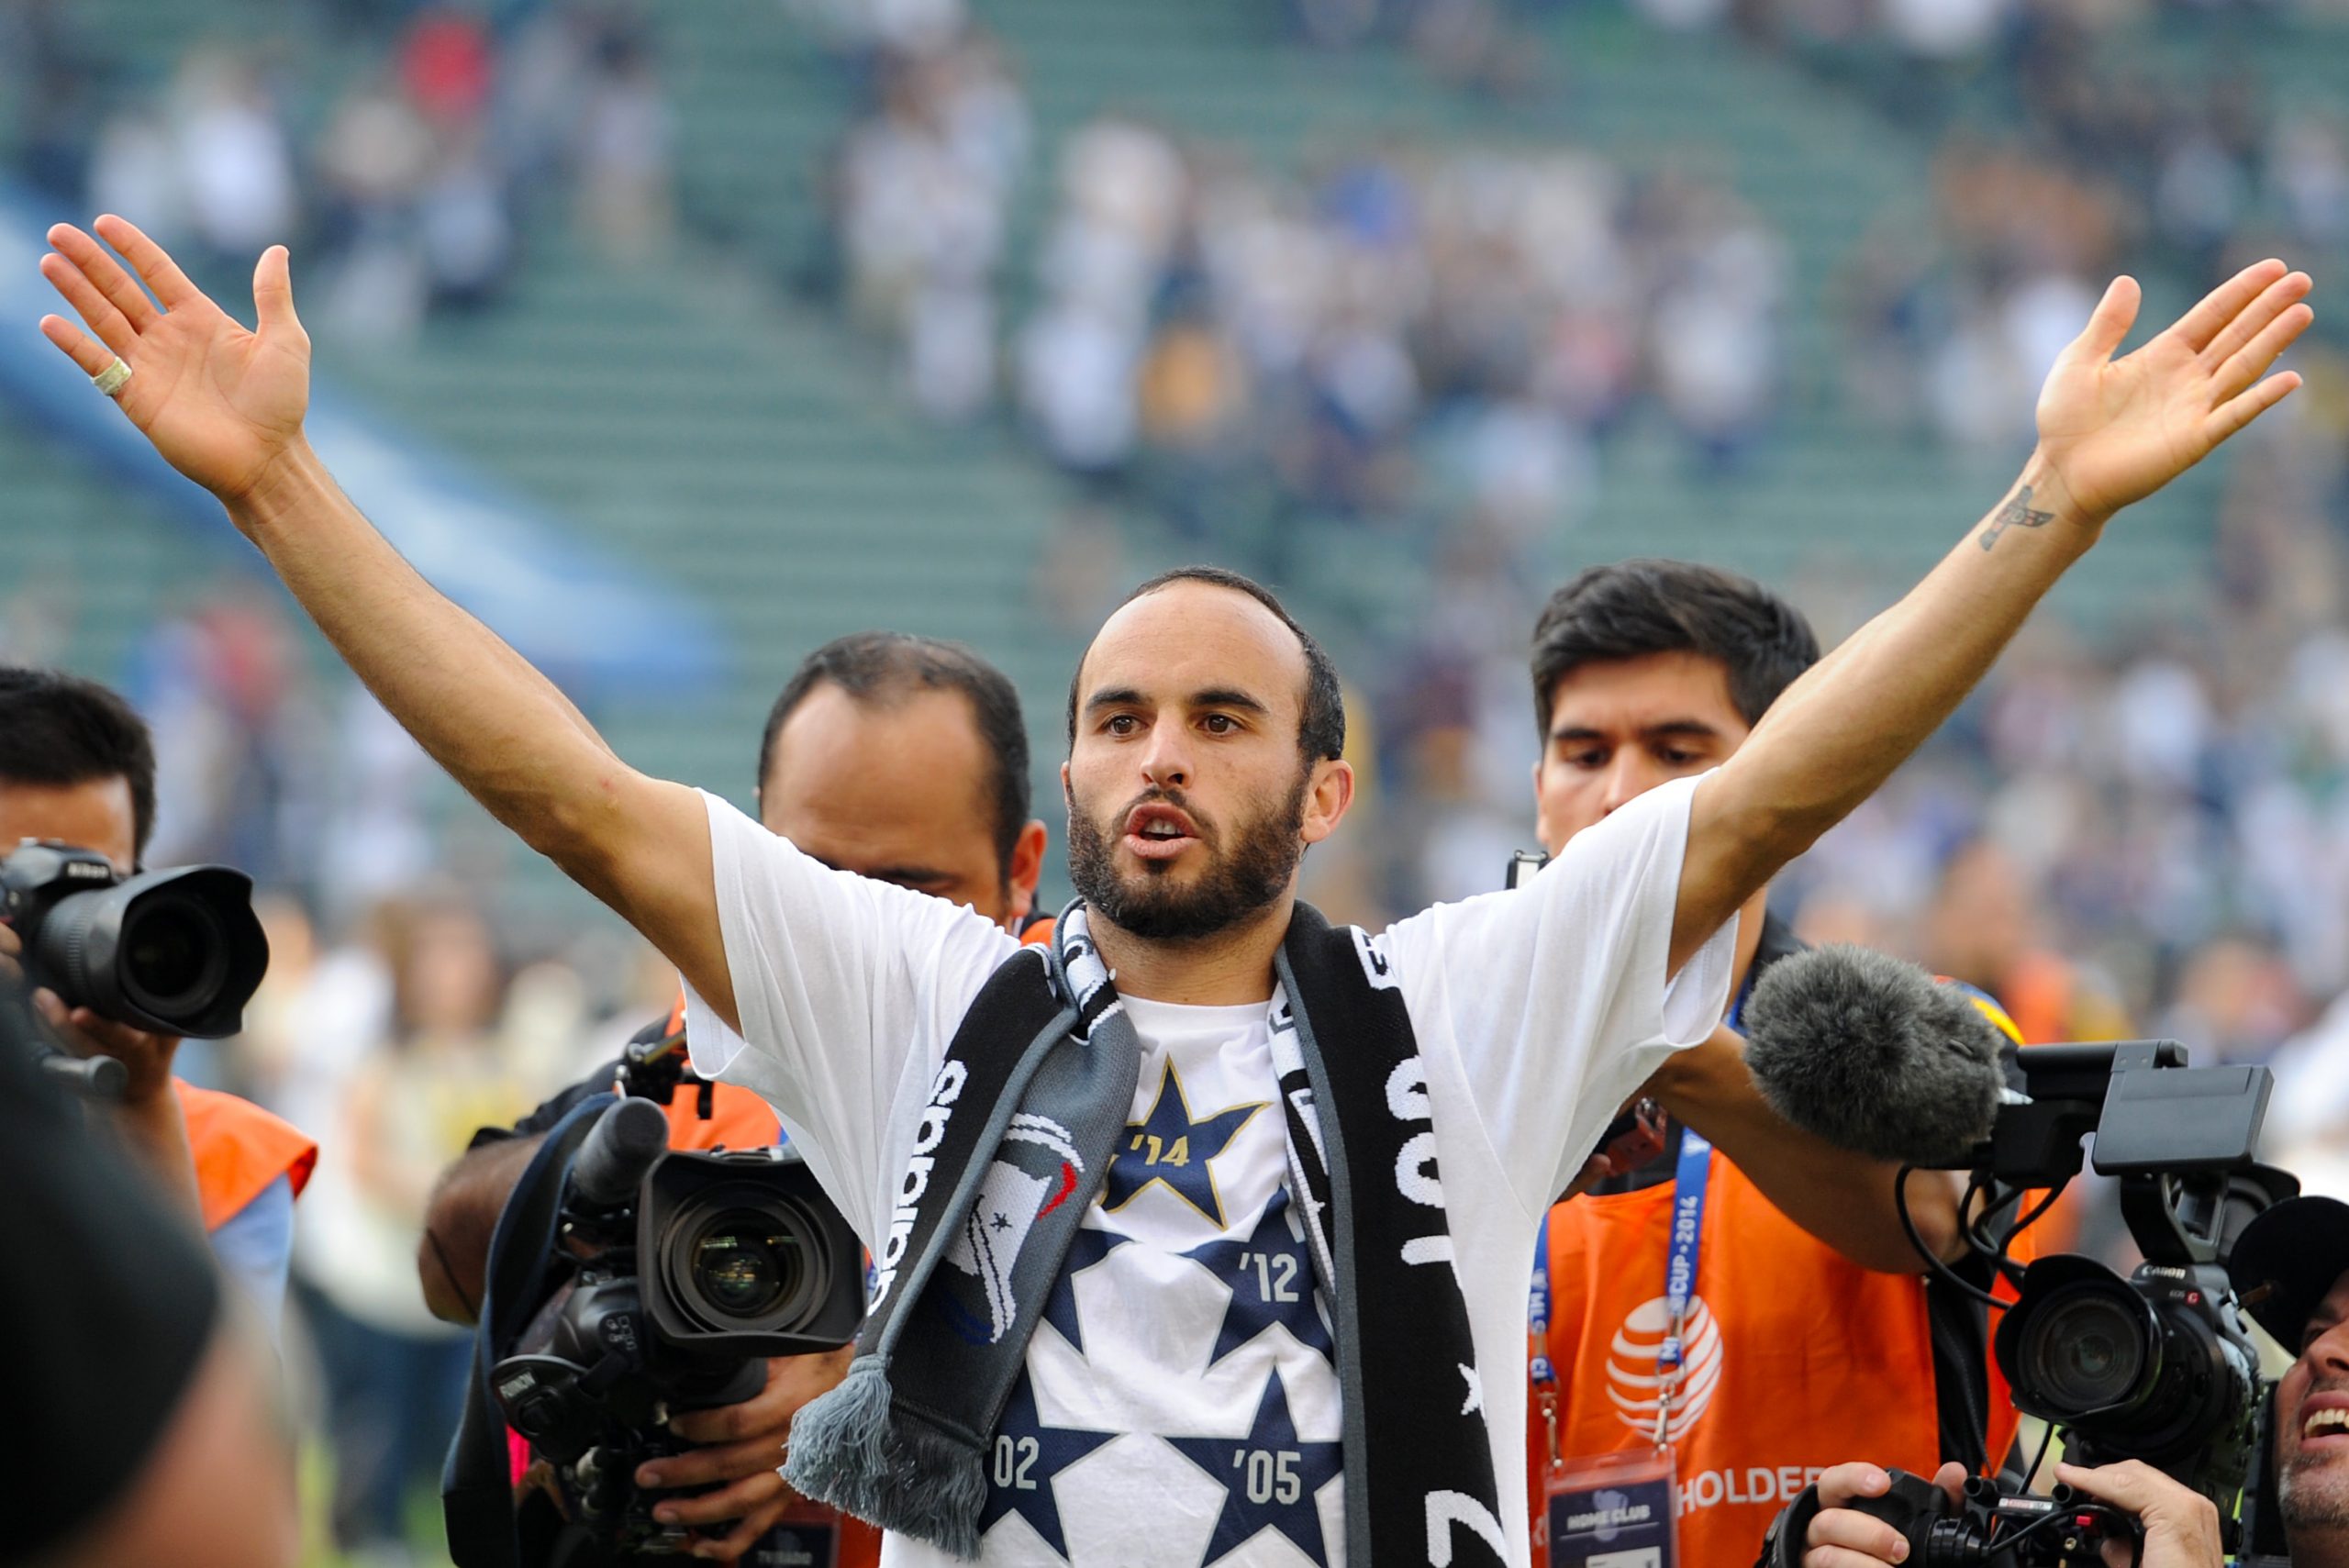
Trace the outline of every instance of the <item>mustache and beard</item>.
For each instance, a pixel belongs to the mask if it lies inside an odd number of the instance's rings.
[[[1069,867],[1073,885],[1092,909],[1124,931],[1150,941],[1193,942],[1231,929],[1275,903],[1289,884],[1305,850],[1300,832],[1310,771],[1302,769],[1286,801],[1240,825],[1228,849],[1219,826],[1195,810],[1177,791],[1150,790],[1129,803],[1106,823],[1073,801],[1069,817]],[[1115,856],[1123,821],[1137,806],[1162,802],[1189,814],[1208,864],[1187,886],[1176,884],[1169,862],[1145,862],[1131,875],[1120,876]]]
[[[2322,1529],[2336,1530],[2349,1526],[2349,1466],[2340,1462],[2340,1455],[2313,1456],[2303,1452],[2296,1432],[2285,1434],[2277,1479],[2280,1511],[2287,1527],[2298,1530]],[[2339,1391],[2343,1385],[2334,1382],[2310,1386],[2301,1394],[2302,1402],[2310,1394]],[[2296,1407],[2289,1418],[2296,1424],[2302,1418],[2303,1409]]]

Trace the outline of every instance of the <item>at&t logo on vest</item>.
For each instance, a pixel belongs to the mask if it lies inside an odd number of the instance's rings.
[[[1659,1296],[1642,1304],[1631,1312],[1610,1345],[1608,1364],[1608,1393],[1623,1425],[1643,1435],[1653,1432],[1664,1379],[1657,1360],[1671,1322],[1668,1299]],[[1684,1333],[1684,1362],[1666,1433],[1668,1440],[1678,1442],[1703,1415],[1720,1382],[1725,1351],[1720,1328],[1703,1297],[1692,1297]]]

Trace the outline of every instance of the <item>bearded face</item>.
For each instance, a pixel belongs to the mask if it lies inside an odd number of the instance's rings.
[[[1274,904],[1289,884],[1303,853],[1302,828],[1308,773],[1301,768],[1286,797],[1232,822],[1207,817],[1180,789],[1155,789],[1106,810],[1090,809],[1084,799],[1072,799],[1069,824],[1070,878],[1088,905],[1119,928],[1144,940],[1173,942],[1198,940],[1230,929]]]
[[[1334,743],[1306,722],[1313,670],[1299,634],[1256,598],[1224,585],[1179,580],[1130,599],[1104,623],[1071,685],[1071,753],[1063,770],[1072,881],[1106,925],[1147,942],[1203,943],[1250,930],[1289,897],[1304,848],[1333,831],[1352,795],[1352,773],[1341,759],[1322,755]]]

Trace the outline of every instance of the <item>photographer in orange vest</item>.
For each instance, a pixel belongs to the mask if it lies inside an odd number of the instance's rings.
[[[1995,1464],[2011,1445],[2017,1419],[1989,1358],[1982,1309],[1930,1280],[1892,1202],[1893,1168],[1785,1134],[1760,1107],[1732,1031],[1756,973],[1800,946],[1762,895],[1742,914],[1727,1030],[1670,1062],[1647,1090],[1673,1116],[1650,1121],[1662,1139],[1625,1144],[1585,1169],[1583,1195],[1553,1208],[1537,1260],[1533,1296],[1529,1475],[1538,1562],[1547,1546],[1547,1496],[1595,1461],[1669,1451],[1682,1565],[1744,1562],[1774,1515],[1825,1467],[1864,1451],[1930,1474],[1945,1455]],[[1733,752],[1777,695],[1820,656],[1814,633],[1798,610],[1747,579],[1687,562],[1636,561],[1586,571],[1553,595],[1536,628],[1531,672],[1544,748],[1535,773],[1541,840],[1551,852],[1621,805],[1667,780],[1707,772]],[[1920,1234],[1941,1258],[1962,1257],[1951,1177],[1918,1172],[1907,1192]],[[1682,1121],[1711,1129],[1718,1150]]]
[[[963,646],[898,634],[868,631],[827,644],[805,660],[774,706],[761,744],[757,794],[762,823],[838,871],[932,893],[1040,940],[1052,924],[1031,915],[1047,836],[1042,822],[1030,819],[1029,748],[1016,692],[1002,673]],[[707,1447],[639,1473],[640,1486],[720,1485],[710,1493],[665,1504],[680,1523],[707,1528],[708,1555],[730,1562],[754,1541],[793,1500],[776,1473],[791,1418],[801,1405],[839,1383],[850,1351],[772,1360],[767,1390],[741,1405],[674,1417],[671,1429]],[[618,1062],[560,1094],[511,1129],[484,1129],[437,1189],[418,1262],[429,1305],[450,1321],[473,1321],[495,1221],[544,1132],[584,1096],[612,1086]],[[751,1090],[686,1076],[669,1105],[673,1149],[763,1148],[781,1136],[775,1114]],[[850,1519],[841,1538],[841,1568],[863,1568],[878,1560],[878,1532]],[[682,1006],[636,1038],[653,1051],[684,1049]]]
[[[68,1008],[52,992],[36,990],[33,1007],[61,1045],[76,1055],[114,1056],[128,1069],[128,1084],[109,1119],[183,1207],[199,1216],[218,1262],[274,1329],[283,1308],[290,1263],[294,1205],[316,1163],[317,1145],[281,1118],[240,1097],[188,1084],[171,1072],[181,1040],[106,1018],[86,1007]],[[149,728],[122,697],[101,684],[58,672],[0,666],[0,854],[26,839],[59,840],[102,854],[124,876],[137,871],[154,825],[156,762]],[[15,980],[18,935],[0,924],[0,976]]]

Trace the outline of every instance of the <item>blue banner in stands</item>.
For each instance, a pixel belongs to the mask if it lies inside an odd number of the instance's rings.
[[[707,692],[721,682],[725,667],[708,609],[635,567],[569,536],[557,517],[421,439],[404,434],[314,376],[307,435],[346,491],[396,548],[436,586],[492,628],[574,696],[669,698]],[[234,539],[214,498],[168,468],[140,435],[36,328],[39,317],[52,311],[73,317],[38,271],[48,226],[65,215],[20,186],[0,183],[0,397],[59,438],[60,445],[125,483],[137,484],[212,538]],[[234,317],[250,322],[247,297],[223,303]]]

